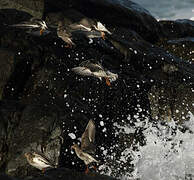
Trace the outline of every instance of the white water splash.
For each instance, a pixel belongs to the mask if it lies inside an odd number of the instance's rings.
[[[170,180],[185,179],[186,176],[190,174],[190,177],[194,177],[194,134],[193,136],[194,128],[194,118],[193,114],[189,113],[190,120],[185,122],[184,125],[188,130],[183,133],[180,129],[184,126],[177,125],[175,121],[168,122],[164,125],[161,125],[159,121],[157,125],[154,125],[147,121],[144,125],[140,122],[136,123],[136,127],[146,127],[143,132],[146,139],[146,145],[142,146],[138,146],[138,151],[133,151],[132,147],[127,148],[120,154],[119,161],[114,156],[114,152],[112,155],[113,163],[111,164],[107,163],[100,166],[101,173],[110,175],[114,175],[111,173],[114,172],[117,167],[118,171],[117,177],[121,178],[122,180],[126,180],[138,178],[145,180],[157,180],[155,179],[164,180]],[[132,156],[133,158],[132,164],[134,165],[134,170],[131,174],[127,171],[121,174],[119,170],[121,170],[117,166],[118,163],[122,164],[127,162],[128,158]],[[127,134],[133,131],[126,126],[121,126],[117,124],[113,124],[118,128],[117,134],[125,132]],[[113,162],[115,158],[115,163]],[[116,148],[112,147],[110,148]]]

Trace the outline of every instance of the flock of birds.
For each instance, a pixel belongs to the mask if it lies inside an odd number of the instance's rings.
[[[112,34],[101,22],[97,22],[86,18],[78,23],[67,24],[69,25],[64,24],[62,20],[58,22],[57,32],[57,36],[63,40],[67,45],[64,47],[71,48],[76,45],[75,44],[72,39],[74,34],[81,35],[86,37],[89,39],[97,38],[101,38],[105,39],[105,33]],[[89,60],[82,62],[79,67],[72,68],[72,71],[76,73],[77,74],[84,76],[91,76],[99,78],[101,81],[103,77],[106,81],[106,85],[110,86],[111,82],[116,80],[118,78],[118,74],[110,72],[110,71],[105,69],[98,61],[96,64],[95,60]],[[45,21],[38,19],[33,18],[29,20],[31,21],[22,22],[18,24],[9,25],[9,26],[19,28],[35,29],[39,29],[39,32],[41,36],[45,30],[46,31],[49,29]]]
[[[105,39],[105,33],[111,34],[111,32],[107,30],[105,26],[103,26],[101,22],[88,21],[85,18],[82,22],[78,23],[73,23],[68,25],[64,25],[62,21],[59,21],[57,29],[57,33],[58,37],[62,39],[67,44],[66,47],[71,48],[76,45],[75,44],[72,39],[73,34],[80,34],[85,36],[90,39],[95,38],[101,38]],[[94,121],[90,120],[88,123],[86,128],[81,138],[81,148],[76,143],[70,148],[75,150],[76,155],[82,160],[83,160],[87,167],[85,173],[88,173],[89,171],[88,165],[94,162],[96,163],[100,162],[94,158],[96,148],[95,145],[95,134],[96,130],[95,126]],[[97,63],[93,60],[88,60],[83,62],[77,67],[72,68],[72,71],[80,75],[98,77],[101,81],[103,77],[106,81],[106,85],[110,86],[112,81],[115,81],[118,77],[118,75],[109,71],[110,70],[105,70],[101,64]],[[24,154],[29,164],[43,171],[43,172],[48,168],[55,168],[58,166],[54,162],[43,154],[39,152],[32,151]],[[38,19],[32,18],[30,21],[17,24],[9,25],[9,26],[18,28],[39,29],[40,36],[45,31],[49,29],[45,21]],[[96,169],[95,165],[93,168]]]

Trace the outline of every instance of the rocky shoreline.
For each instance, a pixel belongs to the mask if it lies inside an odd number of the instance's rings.
[[[9,0],[5,0],[0,5],[0,27],[0,106],[0,172],[19,178],[36,177],[40,175],[39,171],[27,164],[23,154],[31,149],[42,151],[49,157],[55,160],[59,166],[84,172],[84,165],[70,150],[71,145],[77,141],[89,119],[93,119],[97,125],[96,143],[101,147],[96,150],[100,160],[104,164],[109,161],[114,170],[110,175],[115,177],[119,174],[129,173],[133,171],[130,157],[122,164],[116,162],[123,149],[133,146],[136,150],[136,144],[145,145],[145,138],[141,134],[142,129],[138,129],[127,136],[122,133],[115,135],[114,123],[121,124],[127,124],[135,128],[136,114],[143,123],[147,117],[152,121],[162,120],[169,121],[173,118],[179,125],[185,121],[187,112],[194,113],[193,107],[194,93],[193,85],[194,81],[194,48],[193,44],[194,30],[194,22],[190,20],[158,21],[146,10],[131,1],[111,1],[79,0],[74,2],[63,0],[57,2],[40,0],[36,1],[30,0],[18,0],[13,2]],[[86,17],[100,21],[111,31],[113,35],[107,35],[105,40],[99,38],[93,39],[93,43],[89,43],[88,39],[81,37],[75,37],[76,48],[65,48],[65,43],[57,37],[56,28],[58,22],[61,17],[68,20],[68,12],[79,13],[81,17]],[[119,78],[109,87],[102,81],[92,77],[82,77],[72,73],[71,68],[78,66],[82,61],[91,59],[96,59],[106,68],[117,74]],[[42,18],[54,29],[50,33],[37,36],[27,32],[26,30],[9,27],[8,25],[15,24],[33,17]],[[48,172],[43,179],[52,179]],[[103,154],[103,149],[109,149],[106,155]],[[104,179],[94,176],[90,179]],[[81,179],[86,179],[84,175],[79,175]],[[107,159],[112,153],[114,158]],[[137,106],[142,108],[142,112],[138,110]],[[60,176],[66,178],[66,173]],[[115,147],[111,148],[114,144],[119,144]],[[77,136],[72,138],[72,133]],[[98,173],[103,173],[101,168]],[[131,121],[127,120],[130,115]]]

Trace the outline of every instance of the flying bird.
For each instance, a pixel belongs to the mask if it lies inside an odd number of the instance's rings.
[[[59,38],[60,38],[67,43],[67,46],[65,47],[71,47],[75,45],[75,44],[72,39],[73,35],[74,34],[78,34],[83,35],[88,38],[90,39],[97,38],[101,38],[105,39],[105,32],[106,32],[110,34],[112,33],[106,29],[105,26],[101,25],[103,24],[99,22],[93,23],[95,22],[87,19],[89,18],[85,18],[80,21],[69,24],[65,24],[63,21],[59,21],[57,30],[57,34]]]
[[[25,21],[17,24],[9,25],[9,26],[18,28],[31,29],[39,29],[40,33],[41,36],[45,30],[49,28],[48,27],[45,21],[40,19],[35,18],[31,18],[29,21]]]
[[[111,35],[112,34],[102,23],[98,21],[96,24],[97,25],[93,25],[94,29],[95,29],[100,32],[101,32],[101,35],[104,40],[105,40],[105,33],[107,33]]]
[[[65,26],[62,21],[59,21],[58,23],[57,32],[57,36],[63,40],[63,41],[67,43],[68,44],[64,47],[68,47],[73,48],[71,47],[75,45],[75,44],[72,39],[72,30],[69,26]]]
[[[95,125],[93,120],[90,120],[88,123],[84,132],[82,135],[81,140],[81,148],[77,145],[79,144],[73,144],[75,145],[71,146],[71,149],[74,149],[77,156],[82,160],[83,160],[86,166],[86,170],[85,173],[87,174],[89,171],[88,165],[94,162],[98,163],[100,161],[97,161],[94,157],[96,151],[95,140],[95,136],[96,130]],[[93,167],[96,171],[96,167],[94,166]]]
[[[118,77],[118,75],[109,71],[104,69],[100,63],[96,63],[92,61],[94,60],[87,60],[89,61],[85,61],[81,63],[78,67],[72,68],[72,71],[76,73],[77,74],[85,76],[93,76],[99,78],[101,81],[103,77],[104,79],[105,77],[106,83],[109,87],[110,86],[112,81],[115,81]]]

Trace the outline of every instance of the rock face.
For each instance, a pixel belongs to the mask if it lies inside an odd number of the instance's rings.
[[[177,38],[169,40],[165,40],[159,43],[162,47],[163,47],[168,51],[174,53],[174,54],[182,59],[186,60],[192,64],[194,60],[194,56],[192,52],[193,52],[193,47],[194,41],[193,37],[187,37],[183,38]]]
[[[61,178],[62,177],[68,180],[74,179],[79,180],[115,180],[117,179],[108,176],[96,174],[97,173],[90,173],[90,175],[86,175],[82,173],[70,170],[71,169],[63,168],[57,168],[59,169],[48,170],[44,175],[40,175],[40,177],[38,177],[39,180],[51,180],[53,179],[60,180]],[[18,178],[13,178],[3,174],[1,175],[0,173],[0,176],[1,180],[21,180]],[[36,177],[31,177],[27,179],[34,180],[38,178]]]
[[[37,15],[27,8],[26,1],[22,1],[22,6],[27,13],[19,11],[14,5],[4,4],[4,7],[15,8],[10,10],[0,10],[0,66],[0,148],[0,171],[19,178],[30,178],[49,179],[66,178],[73,179],[78,176],[82,179],[98,179],[103,177],[93,177],[77,174],[73,171],[59,167],[63,167],[80,171],[85,171],[85,165],[73,153],[70,148],[73,143],[77,143],[90,119],[95,121],[97,131],[96,134],[97,154],[100,161],[97,171],[102,174],[106,173],[120,179],[122,174],[131,177],[134,171],[133,152],[138,151],[138,146],[146,145],[146,138],[143,134],[145,123],[160,120],[167,122],[173,120],[181,125],[187,118],[188,112],[193,113],[193,95],[194,67],[191,54],[185,50],[192,49],[192,22],[184,23],[177,21],[170,23],[180,24],[176,27],[162,22],[157,22],[149,13],[140,6],[130,1],[110,1],[80,0],[75,2],[63,1],[58,2],[53,6],[53,1],[46,1],[45,8],[39,8]],[[80,22],[85,18],[96,19],[106,25],[112,35],[106,34],[105,39],[95,38],[91,41],[85,37],[73,34],[73,40],[77,46],[67,49],[65,42],[57,37],[56,26],[60,19],[68,23]],[[118,80],[111,83],[110,87],[106,85],[105,79],[100,80],[94,77],[86,77],[75,74],[70,70],[84,61],[91,59],[100,62],[103,67],[114,73],[118,74]],[[50,33],[46,33],[41,36],[30,33],[24,29],[19,29],[7,26],[30,18],[31,16],[40,17],[41,12],[48,24]],[[49,169],[43,176],[39,170],[29,165],[23,155],[30,150],[40,151],[58,164],[58,169]],[[188,46],[184,49],[180,48],[186,41],[190,35]],[[43,1],[29,1],[29,4],[38,3],[43,3]],[[179,33],[179,27],[184,30]],[[171,30],[177,32],[172,35]],[[175,46],[179,41],[181,45]]]
[[[44,10],[44,0],[37,0],[33,1],[23,0],[13,0],[15,1],[9,0],[2,0],[0,3],[1,10],[2,9],[16,9],[16,10],[28,12],[28,13],[37,18],[42,18]]]
[[[3,93],[3,89],[5,89],[5,85],[6,85],[13,71],[14,67],[14,53],[9,51],[10,50],[2,49],[0,51],[0,60],[1,58],[0,64],[0,68],[1,66],[0,71],[0,100],[1,98]]]
[[[179,19],[181,20],[171,21],[161,21],[159,22],[163,29],[163,30],[168,38],[179,38],[188,37],[192,37],[194,33],[193,26],[194,28],[194,22],[191,20],[183,19]]]
[[[193,37],[194,33],[194,25],[193,21],[184,19],[183,20],[169,21],[161,21],[159,22],[164,30],[166,38],[162,39],[158,44],[160,46],[166,48],[164,49],[174,54],[182,59],[189,61],[192,65],[194,58],[192,51],[193,53],[193,45],[194,41]]]
[[[37,106],[30,105],[30,106],[25,107],[19,120],[18,125],[16,130],[14,130],[14,134],[10,141],[10,149],[9,153],[10,160],[7,165],[7,170],[8,174],[15,174],[18,170],[16,167],[22,168],[22,172],[28,176],[27,169],[32,168],[32,167],[27,166],[27,161],[23,158],[24,153],[32,150],[36,150],[44,153],[48,158],[53,160],[58,165],[58,158],[60,154],[61,142],[60,135],[61,137],[61,129],[57,120],[57,114],[53,113],[52,109],[49,109],[48,107],[41,109]],[[52,112],[50,115],[49,112]],[[19,171],[21,172],[21,168]]]
[[[192,87],[185,84],[178,84],[174,87],[167,85],[163,87],[157,87],[153,86],[150,92],[149,96],[151,108],[152,117],[155,119],[162,119],[165,121],[170,121],[173,119],[180,123],[183,123],[184,121],[189,119],[188,114],[190,111],[193,115],[193,106],[192,101],[188,100],[194,98],[193,95],[193,91]]]

